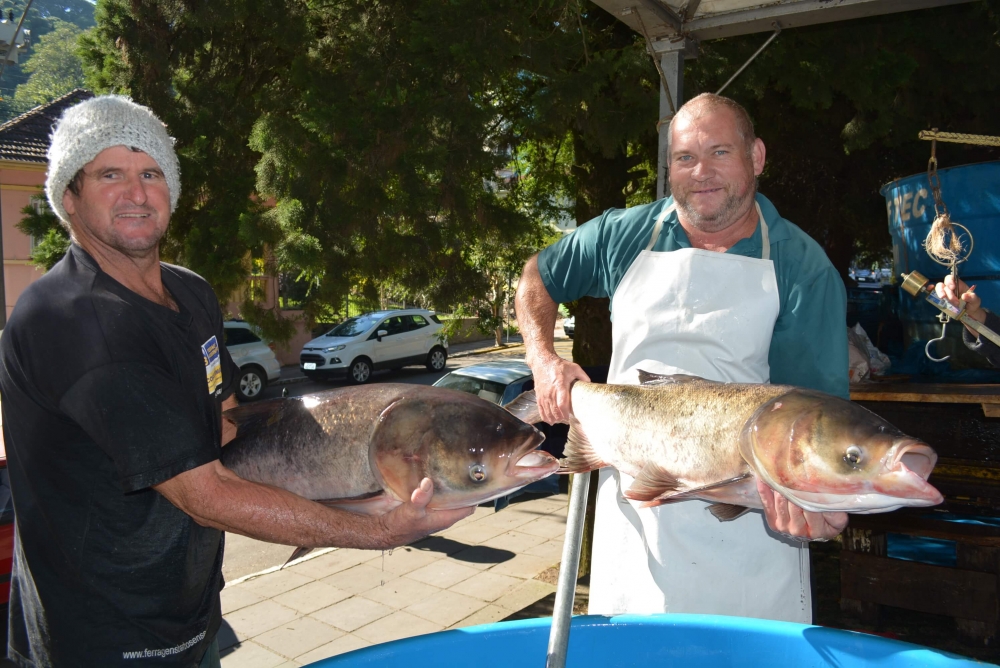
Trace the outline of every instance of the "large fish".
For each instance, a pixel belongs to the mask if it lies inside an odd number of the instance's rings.
[[[709,509],[720,520],[734,519],[750,509],[763,507],[756,488],[756,476],[800,507],[811,511],[886,512],[905,506],[932,506],[944,501],[940,493],[926,481],[938,458],[927,444],[905,435],[878,416],[853,403],[819,392],[781,385],[721,383],[683,375],[663,376],[639,371],[641,385],[608,385],[577,382],[571,387],[573,412],[566,449],[565,472],[584,472],[610,465],[635,478],[623,495],[649,506],[696,498],[714,503]],[[506,408],[523,420],[536,420],[537,408],[533,391],[522,395]]]
[[[222,450],[222,463],[244,479],[280,487],[309,499],[361,513],[381,514],[406,501],[425,476],[434,482],[434,493],[428,508],[443,509],[473,506],[496,498],[556,472],[560,465],[550,454],[536,449],[545,438],[540,432],[494,404],[466,393],[436,387],[402,384],[375,384],[242,405],[223,414],[238,426],[237,437]]]

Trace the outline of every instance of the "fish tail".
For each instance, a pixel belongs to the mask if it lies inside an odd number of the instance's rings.
[[[503,407],[509,412],[517,418],[528,424],[532,424],[543,421],[537,403],[536,394],[534,390],[530,390],[521,394],[510,403]]]

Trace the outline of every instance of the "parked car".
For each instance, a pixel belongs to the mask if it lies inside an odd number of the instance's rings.
[[[258,399],[268,383],[278,379],[280,375],[280,364],[270,346],[254,333],[248,323],[241,321],[224,321],[225,345],[233,360],[241,369],[236,392],[238,399],[242,402]]]
[[[505,406],[523,392],[533,389],[534,385],[531,369],[523,360],[512,359],[486,362],[452,371],[436,381],[433,385],[461,391],[476,395],[490,402]]]
[[[447,360],[448,346],[440,320],[432,312],[422,309],[398,309],[367,313],[344,321],[325,334],[310,341],[304,345],[300,354],[300,368],[307,377],[318,380],[345,378],[354,385],[369,382],[373,371],[381,369],[398,369],[405,366],[422,364],[432,371],[444,370]]]
[[[575,331],[575,316],[571,316],[563,319],[563,329],[567,337],[573,340]]]

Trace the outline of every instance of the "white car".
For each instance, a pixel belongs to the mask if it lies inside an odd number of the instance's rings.
[[[256,400],[270,381],[278,380],[280,373],[280,365],[272,349],[253,332],[248,323],[241,321],[224,321],[225,345],[234,362],[241,368],[236,391],[237,397],[242,402]]]
[[[441,332],[443,326],[432,312],[421,309],[402,309],[368,313],[346,320],[325,334],[305,344],[300,354],[300,368],[307,377],[318,380],[345,377],[354,385],[368,382],[374,369],[396,369],[410,365],[426,365],[431,371],[440,371],[446,367],[448,342]]]

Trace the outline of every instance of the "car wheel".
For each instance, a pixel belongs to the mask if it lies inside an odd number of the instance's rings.
[[[237,398],[242,402],[252,401],[258,399],[267,385],[267,379],[265,374],[260,368],[253,366],[249,366],[240,370],[240,374],[236,390]]]
[[[442,347],[436,346],[429,352],[426,364],[427,368],[432,371],[440,371],[445,368],[447,359],[447,352]]]
[[[359,385],[366,383],[370,380],[372,371],[371,364],[366,358],[357,358],[351,365],[348,375],[349,382]]]

